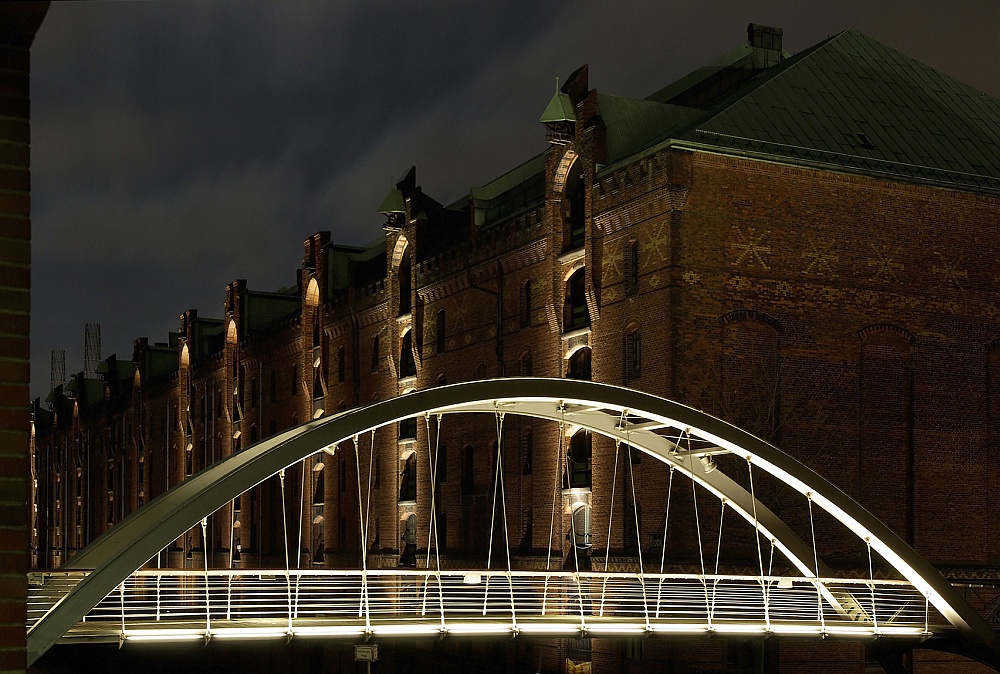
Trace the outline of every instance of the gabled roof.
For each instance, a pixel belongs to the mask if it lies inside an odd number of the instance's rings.
[[[301,311],[301,299],[297,291],[293,293],[249,291],[245,293],[243,300],[243,334],[249,334],[258,330],[262,330],[285,320]]]
[[[598,108],[606,129],[606,164],[612,164],[640,149],[647,146],[653,141],[688,126],[700,116],[698,111],[689,108],[646,100],[639,100],[597,93]]]
[[[1000,189],[1000,101],[856,31],[848,30],[759,74],[735,89],[728,101],[679,137],[696,144],[789,160],[840,166],[846,169],[945,183],[964,187]]]

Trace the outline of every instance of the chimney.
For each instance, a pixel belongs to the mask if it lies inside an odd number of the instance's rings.
[[[782,28],[766,26],[760,24],[750,23],[747,29],[749,44],[754,47],[782,52],[782,38],[783,32]]]
[[[782,40],[783,29],[766,26],[760,24],[750,23],[747,29],[749,43],[753,50],[753,69],[758,70],[763,70],[779,64],[783,61]]]

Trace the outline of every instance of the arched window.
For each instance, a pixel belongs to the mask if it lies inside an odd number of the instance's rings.
[[[580,430],[571,438],[568,455],[568,488],[590,488],[592,484],[592,466],[591,462],[592,452],[592,440],[591,433],[586,430]]]
[[[722,325],[722,341],[720,377],[720,411],[723,418],[764,439],[773,442],[778,441],[779,401],[780,382],[779,373],[779,335],[781,326],[775,319],[761,312],[745,309],[731,312],[719,319]]]
[[[410,514],[405,521],[402,539],[404,546],[400,561],[400,566],[415,566],[416,562],[417,526],[417,518],[415,514]]]
[[[576,330],[590,325],[590,319],[586,299],[585,284],[586,280],[585,268],[581,267],[567,280],[564,314],[564,331]]]
[[[581,347],[570,356],[567,372],[567,378],[582,380],[591,380],[591,349],[588,347]]]
[[[585,187],[581,169],[583,162],[577,161],[570,170],[566,183],[565,194],[565,210],[563,252],[581,248],[585,242]]]
[[[324,464],[321,462],[314,464],[313,471],[315,478],[315,483],[313,491],[313,505],[321,505],[325,503],[325,477]]]
[[[641,351],[640,332],[638,327],[633,327],[625,331],[623,337],[624,341],[623,346],[623,358],[624,380],[626,383],[639,378],[641,373]]]
[[[399,499],[401,501],[415,501],[417,489],[417,472],[416,453],[414,452],[405,460],[401,484]]]
[[[533,372],[533,366],[532,355],[530,351],[523,353],[520,360],[520,376],[532,376]]]
[[[400,355],[399,377],[404,378],[416,375],[416,367],[412,347],[412,331],[407,331],[402,340]]]
[[[398,315],[405,315],[411,313],[411,294],[412,288],[411,265],[409,247],[407,246],[403,251],[398,270],[399,288],[399,308]]]
[[[522,435],[521,440],[522,468],[522,475],[528,475],[532,474],[533,466],[533,434],[530,429]]]
[[[324,396],[321,377],[320,370],[316,369],[314,372],[314,378],[313,393],[312,397],[314,401],[318,400],[322,400]]]
[[[592,544],[591,537],[591,506],[584,504],[580,504],[574,510],[572,516],[572,532],[575,546],[580,551],[590,550]]]

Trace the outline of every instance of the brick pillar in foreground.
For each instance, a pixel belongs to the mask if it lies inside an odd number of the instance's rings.
[[[0,673],[24,672],[26,668],[25,631],[25,613],[29,556],[29,353],[30,236],[30,203],[29,100],[30,46],[48,8],[48,2],[5,2],[0,2]]]

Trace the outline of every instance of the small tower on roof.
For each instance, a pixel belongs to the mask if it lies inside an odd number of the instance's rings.
[[[573,102],[569,94],[559,89],[559,79],[556,78],[556,91],[539,120],[546,129],[546,139],[549,143],[557,145],[564,145],[572,141],[575,135],[576,118]]]

